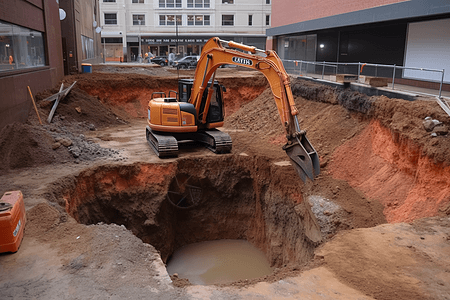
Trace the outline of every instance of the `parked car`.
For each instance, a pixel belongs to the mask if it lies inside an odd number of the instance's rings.
[[[199,56],[186,56],[178,60],[174,61],[173,65],[172,66],[180,69],[195,68],[197,65],[197,61],[198,63]]]
[[[167,56],[157,56],[153,58],[150,61],[153,63],[157,64],[161,66],[165,66],[168,65],[168,60]]]

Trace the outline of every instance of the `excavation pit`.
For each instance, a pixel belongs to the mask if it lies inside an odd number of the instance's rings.
[[[112,223],[123,225],[146,243],[153,245],[159,252],[162,260],[166,263],[176,250],[190,244],[208,241],[227,240],[245,240],[265,254],[271,268],[290,267],[297,267],[306,263],[312,258],[314,249],[320,240],[321,234],[309,205],[302,200],[301,184],[292,183],[288,178],[296,178],[293,168],[276,166],[265,159],[226,155],[221,157],[181,159],[174,162],[159,164],[108,165],[86,170],[73,179],[63,192],[64,205],[67,212],[82,224]]]

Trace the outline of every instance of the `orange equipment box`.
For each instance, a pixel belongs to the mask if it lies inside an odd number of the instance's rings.
[[[5,193],[0,200],[0,253],[7,252],[16,252],[19,248],[23,237],[26,220],[25,205],[24,206],[23,196],[21,191],[11,191]]]

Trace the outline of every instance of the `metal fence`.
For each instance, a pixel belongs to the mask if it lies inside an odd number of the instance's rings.
[[[445,70],[406,67],[393,65],[389,65],[365,63],[347,63],[325,62],[316,62],[297,60],[282,60],[285,68],[289,74],[319,78],[332,81],[337,81],[338,75],[343,74],[357,76],[357,82],[364,83],[364,79],[370,77],[385,78],[388,85],[391,89],[395,89],[395,81],[399,79],[411,79],[439,83],[439,90],[438,97],[441,98],[442,94],[442,89],[444,78]],[[404,84],[400,90],[408,91]]]

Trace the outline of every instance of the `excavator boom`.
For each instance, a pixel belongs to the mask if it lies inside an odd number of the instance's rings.
[[[287,142],[283,148],[300,177],[305,182],[307,177],[313,180],[320,172],[320,165],[317,153],[307,138],[305,132],[301,130],[297,119],[298,111],[296,107],[290,86],[289,77],[285,70],[282,62],[278,56],[274,51],[266,51],[258,49],[254,47],[244,45],[231,41],[224,41],[216,37],[210,39],[203,48],[201,56],[197,64],[191,96],[189,102],[193,104],[197,112],[199,123],[205,123],[211,97],[209,93],[206,101],[206,105],[202,105],[202,98],[205,90],[211,78],[214,80],[216,69],[224,64],[229,64],[246,67],[260,71],[267,79],[271,88],[280,118],[286,132]],[[235,48],[247,52],[247,53],[236,50],[229,48]]]

